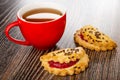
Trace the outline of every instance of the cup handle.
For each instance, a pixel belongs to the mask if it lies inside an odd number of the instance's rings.
[[[19,26],[19,22],[18,21],[14,21],[16,22],[13,22],[6,27],[5,32],[6,35],[8,39],[18,44],[25,45],[30,45],[30,44],[27,40],[23,41],[16,39],[10,36],[9,33],[10,29],[16,26]]]

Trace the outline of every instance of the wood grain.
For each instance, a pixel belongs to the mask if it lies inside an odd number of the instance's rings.
[[[120,80],[120,35],[119,37],[120,31],[120,5],[120,1],[118,0],[68,0],[19,0],[0,0],[0,80]],[[65,6],[67,9],[67,20],[66,29],[63,36],[59,42],[58,42],[54,48],[44,51],[36,49],[31,46],[24,46],[13,43],[8,40],[5,35],[4,32],[5,27],[10,23],[16,20],[16,14],[19,9],[25,5],[31,3],[35,2],[37,3],[42,2],[45,1],[55,2]],[[90,24],[98,28],[102,31],[110,36],[117,43],[118,47],[115,49],[111,51],[101,52],[91,51],[87,49],[85,49],[90,59],[89,67],[83,72],[77,75],[63,77],[52,75],[54,74],[49,74],[48,72],[43,70],[43,67],[41,67],[41,63],[39,59],[41,55],[45,54],[48,52],[63,48],[74,48],[76,47],[74,43],[73,36],[76,30],[80,28],[85,25],[87,25]],[[20,32],[19,28],[14,28],[10,31],[10,35],[11,35],[15,38],[19,39],[23,39],[23,38]]]

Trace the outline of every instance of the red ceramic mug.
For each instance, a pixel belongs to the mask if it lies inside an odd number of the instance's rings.
[[[17,16],[17,21],[13,22],[6,27],[5,32],[6,35],[8,39],[18,44],[24,45],[33,46],[37,48],[42,50],[51,48],[59,41],[63,34],[65,29],[66,21],[66,13],[65,8],[55,3],[49,3],[43,2],[45,3],[33,4],[32,4],[25,6],[18,11]],[[40,22],[32,22],[26,21],[26,20],[22,18],[22,15],[26,12],[34,9],[38,9],[36,8],[50,8],[58,10],[62,13],[62,17],[61,15],[58,19],[50,20],[52,21]],[[14,38],[9,35],[9,32],[11,28],[15,27],[15,26],[19,27],[22,34],[25,39],[25,41],[18,40]]]

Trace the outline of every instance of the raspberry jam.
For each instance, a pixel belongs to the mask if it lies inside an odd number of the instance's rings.
[[[66,62],[62,63],[51,61],[48,62],[50,67],[57,68],[61,68],[59,69],[66,68],[67,68],[77,63],[79,60],[78,59],[75,61],[71,61],[68,63],[64,63]]]
[[[80,33],[80,37],[83,41],[84,40],[84,36],[81,34]]]
[[[79,35],[81,39],[87,42],[89,41],[85,40],[83,35],[81,34]]]

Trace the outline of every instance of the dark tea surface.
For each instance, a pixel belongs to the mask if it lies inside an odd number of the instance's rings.
[[[35,9],[25,12],[27,13],[24,13],[22,17],[23,17],[23,19],[27,20],[25,21],[34,22],[43,22],[50,21],[56,19],[57,19],[62,16],[62,12],[59,11],[59,10],[48,8],[37,8],[39,9]]]

